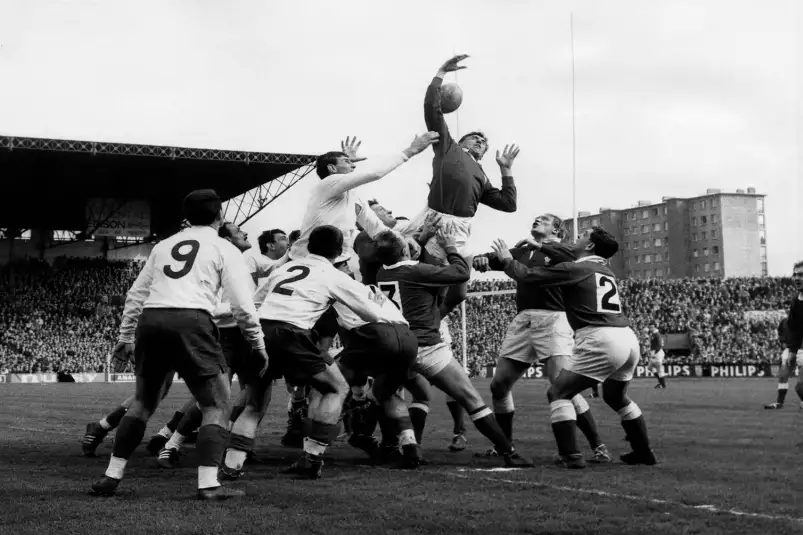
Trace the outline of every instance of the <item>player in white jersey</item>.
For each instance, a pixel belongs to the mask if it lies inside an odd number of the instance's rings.
[[[253,349],[252,357],[263,375],[267,367],[267,356],[258,316],[248,288],[249,275],[241,254],[232,244],[219,238],[217,233],[222,221],[221,200],[213,190],[198,190],[190,193],[183,201],[184,216],[192,226],[164,240],[155,246],[127,296],[118,342],[114,350],[115,365],[126,365],[134,354],[137,374],[135,400],[120,424],[109,465],[103,478],[91,485],[93,495],[112,495],[122,479],[125,467],[133,451],[142,440],[149,419],[158,406],[164,380],[175,371],[182,377],[201,407],[203,419],[196,446],[199,458],[198,479],[198,497],[202,499],[224,499],[245,494],[241,491],[222,487],[217,479],[218,465],[226,444],[226,424],[230,410],[230,391],[224,359],[211,314],[218,302],[221,288],[229,295],[233,314]]]
[[[240,392],[230,414],[229,422],[233,423],[244,409],[245,401],[245,384],[253,379],[253,374],[249,372],[249,361],[251,346],[242,334],[232,313],[230,299],[222,290],[221,297],[212,314],[214,323],[218,327],[220,344],[225,360],[230,384],[236,374],[240,384]],[[202,413],[194,398],[190,399],[191,404],[176,427],[175,430],[158,451],[158,465],[163,468],[173,468],[177,464],[181,447],[200,426],[202,419]],[[224,222],[218,232],[218,236],[233,244],[238,250],[244,253],[252,247],[245,232],[232,222]],[[249,271],[253,276],[259,269],[263,274],[265,270],[256,264],[245,261]],[[249,279],[249,288],[252,293],[256,290],[256,285]],[[152,441],[162,435],[157,435]]]
[[[311,231],[307,241],[308,255],[277,268],[255,294],[254,299],[258,306],[267,349],[271,355],[270,367],[257,388],[248,387],[248,401],[245,409],[233,426],[222,473],[225,478],[239,478],[245,458],[245,453],[253,442],[258,424],[270,397],[270,382],[280,377],[297,384],[306,384],[312,387],[303,446],[306,455],[290,467],[290,471],[314,478],[320,477],[323,464],[322,455],[330,443],[338,436],[340,415],[349,387],[331,356],[314,342],[312,328],[324,313],[336,302],[343,304],[368,323],[390,323],[377,302],[376,294],[332,265],[343,253],[343,234],[338,228],[326,225]]]

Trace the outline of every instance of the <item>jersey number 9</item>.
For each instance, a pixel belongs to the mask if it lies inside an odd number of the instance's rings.
[[[196,260],[200,247],[200,243],[196,240],[184,240],[175,244],[171,251],[171,257],[178,262],[183,264],[177,269],[170,265],[165,265],[162,270],[167,276],[173,279],[180,279],[190,272]]]

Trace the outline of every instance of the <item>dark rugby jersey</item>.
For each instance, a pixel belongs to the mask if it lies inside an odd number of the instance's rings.
[[[442,84],[442,79],[435,77],[429,86],[426,93],[424,105],[425,122],[429,131],[435,131],[440,134],[439,141],[434,144],[433,175],[428,198],[428,207],[441,213],[462,217],[473,217],[480,203],[504,212],[515,212],[517,195],[513,177],[502,177],[502,189],[500,190],[491,185],[481,166],[451,137],[441,109],[440,88]]]
[[[650,351],[657,352],[663,349],[663,341],[661,335],[657,332],[653,332],[650,337]]]
[[[564,310],[563,298],[560,290],[556,288],[545,288],[538,284],[517,282],[516,295],[517,312],[533,309],[541,310],[560,311]],[[553,266],[568,261],[573,261],[577,258],[568,246],[555,242],[548,242],[543,244],[540,250],[523,247],[510,250],[513,258],[527,267],[544,267]],[[488,253],[481,255],[488,258],[490,269],[497,271],[505,271],[505,265],[497,259],[495,253]]]
[[[400,308],[411,329],[416,336],[420,347],[432,346],[441,343],[440,328],[441,318],[438,307],[438,296],[444,286],[461,284],[469,280],[470,269],[467,263],[454,247],[450,247],[446,249],[449,266],[437,266],[409,260],[389,266],[382,266],[377,275],[377,285],[383,293]]]
[[[793,299],[787,319],[786,330],[786,347],[792,352],[797,352],[803,344],[803,291]]]
[[[359,266],[362,283],[368,285],[376,285],[376,277],[378,272],[382,265],[376,258],[376,243],[365,231],[361,231],[355,239],[353,248],[359,259]]]
[[[516,281],[538,284],[546,288],[560,288],[568,321],[572,329],[576,331],[585,327],[629,327],[629,322],[622,310],[619,291],[615,276],[603,259],[597,256],[588,256],[573,262],[565,262],[554,267],[547,268],[537,267],[528,268],[523,264],[514,260],[507,262],[505,272]]]

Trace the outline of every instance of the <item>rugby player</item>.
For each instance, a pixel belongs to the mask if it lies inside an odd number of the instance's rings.
[[[563,463],[568,468],[585,468],[585,460],[578,447],[576,437],[577,413],[572,400],[579,393],[597,383],[602,383],[602,399],[618,413],[633,451],[619,457],[627,464],[654,465],[657,461],[650,445],[641,409],[625,394],[640,358],[639,342],[622,310],[618,285],[607,261],[618,251],[618,243],[610,233],[599,227],[593,227],[582,235],[572,247],[572,251],[577,258],[575,262],[565,262],[553,267],[529,267],[513,258],[504,241],[498,239],[493,246],[499,260],[505,264],[505,273],[518,282],[537,284],[544,288],[560,288],[568,321],[575,333],[575,348],[549,389],[552,427]]]
[[[225,358],[230,386],[235,374],[240,382],[240,394],[231,411],[229,419],[229,426],[235,421],[245,407],[244,386],[249,379],[248,366],[251,347],[239,328],[231,310],[230,298],[223,291],[221,297],[212,314],[213,321],[218,328],[220,345]],[[163,468],[173,468],[178,462],[179,451],[188,437],[197,430],[202,420],[202,413],[193,397],[192,404],[179,423],[175,431],[158,453],[158,465]],[[243,254],[252,247],[245,232],[233,223],[223,222],[217,234],[236,247]],[[255,263],[246,261],[247,268],[252,275],[261,268]],[[249,288],[252,294],[257,288],[251,281]]]
[[[488,148],[488,140],[482,132],[476,131],[467,133],[457,142],[451,137],[441,106],[441,86],[446,73],[464,69],[459,63],[468,55],[458,55],[446,61],[439,69],[427,89],[424,101],[424,117],[428,130],[439,133],[439,140],[434,145],[433,174],[426,208],[413,221],[413,227],[420,227],[427,215],[434,212],[442,215],[444,224],[453,224],[456,230],[456,243],[458,251],[471,267],[472,259],[467,244],[471,231],[471,222],[480,203],[504,212],[515,212],[517,207],[517,194],[511,170],[520,149],[515,145],[506,146],[504,151],[495,153],[502,177],[502,190],[493,187],[480,164]],[[466,297],[467,283],[450,287],[441,306],[441,317],[447,317]],[[448,256],[435,239],[430,239],[425,248],[433,263],[445,264]]]
[[[214,190],[198,190],[190,193],[183,201],[184,216],[192,226],[158,243],[128,293],[114,356],[116,363],[126,365],[134,353],[137,373],[135,400],[120,423],[109,465],[103,478],[92,484],[92,494],[107,496],[113,494],[121,481],[128,459],[143,438],[148,420],[158,406],[165,381],[175,370],[182,378],[202,409],[203,416],[196,447],[199,456],[198,479],[198,498],[203,499],[224,499],[244,495],[242,491],[221,487],[217,475],[227,437],[226,425],[230,409],[230,387],[225,371],[225,362],[211,315],[218,301],[221,288],[230,296],[232,311],[252,348],[251,359],[261,375],[266,372],[268,361],[258,315],[248,288],[249,275],[241,254],[234,246],[217,235],[222,220],[221,199]]]
[[[548,380],[552,384],[571,355],[574,347],[574,333],[567,319],[561,292],[559,288],[545,288],[538,284],[517,281],[516,292],[517,314],[510,324],[502,344],[490,388],[496,419],[509,441],[513,441],[512,432],[515,409],[512,393],[512,388],[528,369],[539,362],[543,364]],[[526,267],[545,267],[575,260],[576,256],[570,248],[560,243],[565,233],[563,221],[554,214],[544,214],[535,218],[530,231],[532,238],[520,241],[517,247],[510,251],[512,257]],[[588,403],[579,392],[572,400],[577,416],[577,425],[586,437],[593,452],[592,462],[607,462],[611,460],[606,447],[601,440]],[[495,270],[500,271],[505,270],[505,264],[499,261],[494,252],[476,256],[473,265],[479,271]],[[483,455],[494,456],[497,452],[491,448]]]
[[[775,402],[764,405],[764,408],[768,410],[775,410],[783,408],[786,396],[788,392],[788,383],[791,371],[797,364],[797,354],[790,355],[787,345],[787,341],[789,334],[787,325],[788,321],[788,317],[783,317],[780,321],[777,330],[778,338],[784,349],[781,356],[778,375],[777,398]],[[803,401],[800,406],[803,408]]]
[[[765,409],[779,409],[783,408],[788,386],[788,379],[792,368],[803,363],[799,352],[803,343],[803,261],[796,263],[793,268],[793,279],[795,283],[797,295],[793,298],[788,315],[781,322],[778,329],[778,335],[785,347],[781,360],[777,398],[776,402],[765,405]],[[803,410],[803,385],[801,385],[800,374],[802,369],[798,368],[798,380],[795,389],[801,401],[800,406]]]
[[[460,233],[448,225],[439,230],[436,236],[440,245],[447,253],[448,266],[436,266],[417,262],[410,259],[410,252],[403,237],[390,230],[377,235],[377,257],[384,263],[377,276],[378,287],[398,306],[418,339],[418,355],[412,370],[454,399],[468,412],[470,418],[479,431],[489,439],[503,458],[507,466],[531,466],[531,463],[517,454],[498,425],[491,410],[487,406],[458,362],[454,359],[451,349],[442,339],[440,332],[441,320],[438,304],[440,288],[451,285],[462,284],[468,280],[470,269],[464,258],[458,253],[457,244]],[[420,445],[428,408],[408,383],[407,387],[415,399],[410,411],[417,441]]]
[[[656,374],[658,382],[654,388],[661,389],[666,389],[665,372],[663,362],[665,355],[663,348],[664,346],[662,337],[658,328],[653,326],[650,330],[649,344],[650,342],[648,370]]]
[[[292,465],[288,471],[319,479],[323,465],[323,452],[338,435],[339,419],[349,386],[332,357],[315,343],[312,328],[333,303],[338,302],[349,308],[367,323],[392,323],[379,306],[374,292],[332,265],[343,255],[344,234],[335,226],[325,225],[313,230],[306,241],[308,251],[303,258],[291,261],[276,269],[254,294],[265,336],[265,344],[271,355],[269,370],[257,385],[247,384],[246,407],[232,427],[222,475],[227,479],[239,478],[247,453],[252,447],[258,424],[269,401],[272,381],[282,376],[293,383],[308,385],[312,388],[305,425],[304,456]]]

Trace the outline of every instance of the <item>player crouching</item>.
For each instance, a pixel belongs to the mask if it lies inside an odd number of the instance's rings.
[[[576,411],[571,400],[574,396],[598,383],[602,383],[602,399],[618,413],[633,451],[619,457],[627,464],[655,465],[657,461],[650,445],[641,408],[625,395],[640,357],[639,342],[622,310],[616,278],[606,262],[618,251],[618,243],[612,235],[601,228],[594,227],[579,238],[572,248],[578,260],[561,264],[551,268],[535,267],[529,268],[513,259],[505,243],[499,240],[493,245],[499,259],[506,264],[505,271],[515,281],[540,284],[544,287],[561,287],[568,321],[575,332],[575,350],[553,383],[549,393],[552,427],[563,463],[568,468],[584,468],[585,461],[578,446],[576,434]]]

